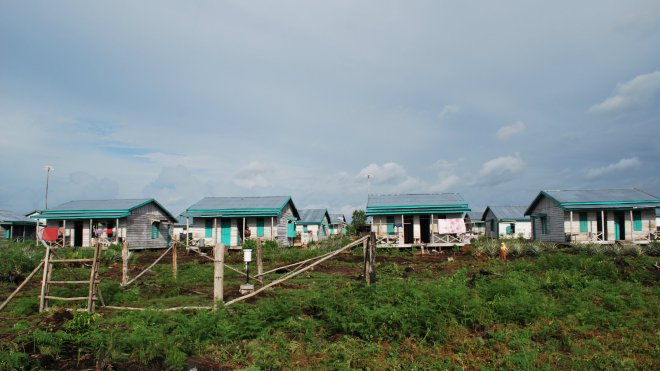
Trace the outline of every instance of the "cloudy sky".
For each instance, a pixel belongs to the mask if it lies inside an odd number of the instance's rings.
[[[637,187],[660,196],[660,2],[639,0],[620,1],[377,1],[142,1],[138,2],[22,1],[0,3],[0,208],[22,212],[44,207],[45,164],[56,167],[50,178],[49,205],[76,199],[155,197],[176,214],[204,196],[291,195],[299,208],[320,207],[347,214],[366,203],[366,193],[460,192],[475,211],[489,205],[528,204],[540,189]]]

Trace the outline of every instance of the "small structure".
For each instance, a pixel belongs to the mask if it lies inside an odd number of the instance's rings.
[[[48,228],[58,228],[64,246],[74,246],[89,247],[97,244],[106,245],[112,243],[128,242],[130,249],[156,249],[165,248],[169,245],[172,226],[176,219],[160,204],[154,199],[112,199],[110,200],[77,200],[68,202],[51,209],[44,210],[31,217],[35,219],[45,219]]]
[[[485,234],[485,223],[486,222],[482,221],[483,211],[476,212],[473,211],[466,213],[465,219],[466,229],[466,234],[470,239],[475,238],[479,238]]]
[[[522,238],[529,239],[532,237],[531,228],[531,217],[525,216],[526,206],[488,206],[482,215],[482,220],[485,224],[485,236],[492,238]]]
[[[36,239],[36,227],[37,223],[33,220],[22,215],[10,211],[0,210],[0,240],[18,240],[23,241],[27,239]]]
[[[188,226],[189,222],[186,217],[180,215],[180,216],[176,218],[176,222],[173,224],[173,228],[172,235],[175,240],[180,241],[186,241],[186,233],[188,233]]]
[[[372,217],[371,229],[376,235],[376,242],[378,246],[407,247],[417,246],[437,247],[457,245],[461,246],[465,244],[465,238],[466,228],[464,220],[465,214],[470,211],[468,205],[460,194],[454,193],[444,193],[440,194],[404,194],[382,195],[369,195],[365,214]]]
[[[346,220],[344,214],[330,214],[330,235],[337,235],[341,234],[346,235]]]
[[[636,189],[604,189],[600,190],[565,190],[541,191],[524,213],[532,219],[532,235],[535,240],[554,242],[601,243],[605,244],[620,241],[632,243],[645,244],[658,238],[656,219],[656,208],[660,206],[660,199],[643,191]]]
[[[269,196],[265,197],[206,197],[188,208],[182,215],[193,219],[188,230],[194,236],[190,244],[201,245],[208,246],[214,246],[221,243],[228,247],[234,247],[241,246],[245,238],[246,226],[250,230],[250,238],[260,238],[266,240],[275,240],[284,246],[292,246],[296,233],[295,224],[299,217],[299,213],[292,200],[291,196]]]
[[[296,224],[296,232],[301,236],[301,240],[303,244],[327,239],[330,234],[330,225],[331,221],[327,209],[299,209],[300,219]]]

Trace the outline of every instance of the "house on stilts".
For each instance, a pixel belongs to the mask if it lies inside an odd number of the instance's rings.
[[[299,213],[290,196],[268,196],[266,197],[206,197],[188,208],[182,215],[188,218],[189,227],[187,232],[192,234],[193,240],[187,243],[193,245],[214,246],[221,243],[230,248],[242,246],[245,239],[247,226],[250,234],[249,238],[258,238],[277,241],[281,246],[293,246],[293,240],[296,236],[296,222],[300,217]]]
[[[471,211],[466,213],[465,220],[466,230],[466,234],[470,239],[475,238],[479,238],[485,234],[485,224],[483,220],[482,222],[483,211]]]
[[[531,224],[531,218],[525,215],[526,206],[488,206],[483,214],[482,220],[485,224],[485,236],[492,238],[520,238],[531,239],[532,235]]]
[[[465,214],[470,211],[467,203],[459,193],[442,193],[440,194],[409,194],[369,195],[366,210],[366,215],[372,218],[371,231],[376,233],[377,246],[406,247],[416,246],[425,247],[461,246],[465,244],[465,238],[466,228],[464,220]]]
[[[327,239],[330,234],[330,216],[326,209],[299,209],[300,219],[296,224],[296,233],[301,236],[301,242],[304,244],[323,240]]]
[[[330,214],[330,235],[346,235],[346,225],[347,225],[345,216],[342,214]]]
[[[74,200],[30,216],[34,219],[46,220],[46,229],[58,229],[59,238],[63,246],[91,247],[98,243],[103,245],[128,242],[129,249],[158,249],[168,247],[171,240],[172,226],[176,219],[170,212],[154,199],[111,199],[109,200]]]
[[[20,214],[5,210],[0,210],[0,240],[24,241],[29,239],[34,240],[36,237],[36,230],[37,222]]]
[[[660,199],[643,191],[636,189],[603,189],[599,190],[565,190],[541,191],[524,213],[532,218],[532,237],[537,240],[559,243],[569,242],[582,243],[597,243],[608,244],[619,242],[642,244],[647,244],[658,239],[658,234],[656,220],[656,208],[660,206]]]

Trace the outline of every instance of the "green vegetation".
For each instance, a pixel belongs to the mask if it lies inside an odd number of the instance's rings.
[[[652,266],[657,258],[648,256],[653,248],[643,249],[643,254],[611,253],[590,248],[560,249],[550,245],[511,240],[508,245],[511,262],[476,257],[499,254],[487,241],[476,241],[474,250],[459,251],[454,262],[446,262],[447,254],[422,256],[409,253],[380,254],[377,259],[378,284],[367,288],[360,279],[361,249],[353,255],[342,255],[252,301],[214,311],[164,313],[155,311],[133,312],[101,311],[95,314],[54,310],[44,315],[37,314],[37,283],[4,310],[0,333],[5,340],[0,346],[0,369],[33,368],[92,368],[98,361],[128,369],[147,365],[180,369],[201,359],[219,367],[369,369],[400,368],[530,368],[565,369],[637,368],[656,369],[660,367],[657,331],[660,324],[660,295],[658,270]],[[212,265],[205,260],[181,259],[177,281],[171,277],[169,264],[158,264],[155,271],[128,288],[120,288],[117,279],[103,279],[102,288],[107,304],[161,308],[182,305],[209,305],[212,291]],[[346,241],[332,241],[309,250],[264,247],[266,269],[328,252]],[[18,244],[0,252],[4,267],[37,265],[40,254],[28,247]],[[242,277],[227,271],[226,294],[234,298]],[[117,261],[107,259],[101,276],[116,277]],[[2,282],[0,296],[5,297],[15,286]],[[229,257],[228,263],[240,267],[240,253]],[[75,274],[77,268],[69,267],[67,273]],[[89,253],[82,250],[70,254]]]

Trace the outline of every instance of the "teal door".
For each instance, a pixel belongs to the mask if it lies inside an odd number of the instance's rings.
[[[614,222],[614,226],[615,240],[620,240],[625,239],[624,218],[623,212],[617,212],[615,213]]]
[[[221,243],[225,245],[226,246],[231,246],[231,219],[222,219],[221,222]]]
[[[10,239],[11,237],[10,233],[10,229],[6,229],[5,235],[6,233],[6,239]]]
[[[287,237],[291,238],[296,237],[295,226],[295,224],[293,223],[288,223],[287,226]]]
[[[257,218],[257,237],[264,237],[264,219],[262,218]]]
[[[213,227],[214,221],[211,219],[205,219],[205,238],[209,238],[209,239],[213,237]]]

